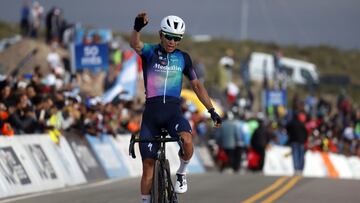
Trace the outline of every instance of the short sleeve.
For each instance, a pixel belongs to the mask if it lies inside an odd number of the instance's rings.
[[[193,80],[197,79],[197,76],[194,69],[191,58],[190,57],[187,53],[184,52],[183,55],[184,57],[185,67],[183,71],[183,73],[190,81]]]
[[[141,56],[147,58],[150,54],[151,56],[151,53],[153,49],[152,50],[153,46],[150,44],[146,43],[144,43],[144,45],[141,51]]]

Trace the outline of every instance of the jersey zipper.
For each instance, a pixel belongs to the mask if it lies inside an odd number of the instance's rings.
[[[169,68],[170,64],[169,55],[167,52],[167,68],[165,82],[164,88],[163,101],[164,105],[166,102],[165,96],[166,94],[167,83]]]

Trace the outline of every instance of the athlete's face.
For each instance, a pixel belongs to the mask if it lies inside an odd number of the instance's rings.
[[[160,31],[160,35],[161,45],[162,45],[166,52],[170,53],[174,51],[178,45],[180,41],[182,38],[181,36],[171,35],[164,33]]]

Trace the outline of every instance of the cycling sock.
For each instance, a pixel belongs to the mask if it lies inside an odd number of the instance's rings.
[[[188,163],[189,165],[189,161],[190,160],[186,161],[180,158],[180,165],[178,171],[177,169],[177,174],[186,174],[186,170]]]
[[[141,195],[141,203],[150,203],[151,197],[150,195]]]

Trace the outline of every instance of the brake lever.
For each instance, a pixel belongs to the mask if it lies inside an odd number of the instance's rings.
[[[135,136],[133,133],[131,136],[129,148],[129,154],[134,160],[136,157],[134,149],[135,140]]]

